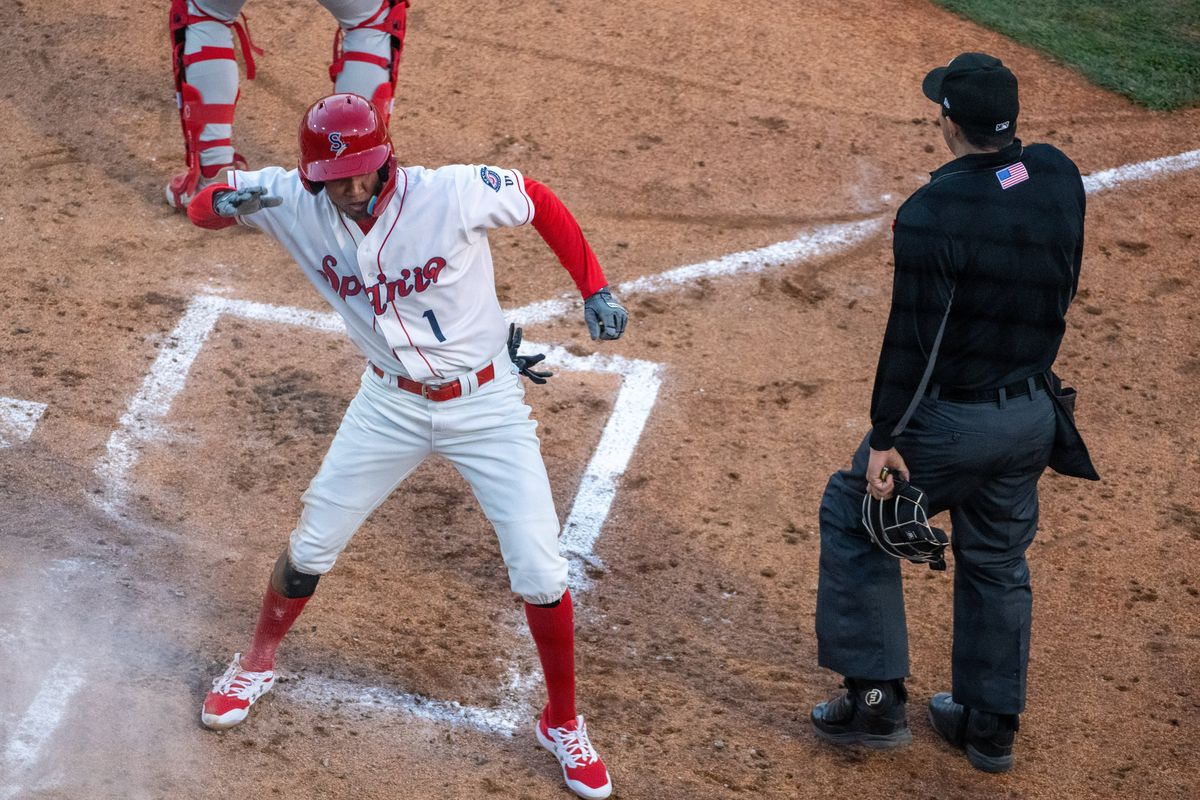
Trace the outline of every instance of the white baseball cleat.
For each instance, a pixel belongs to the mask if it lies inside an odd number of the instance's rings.
[[[612,782],[604,765],[589,739],[583,717],[579,716],[560,727],[548,727],[545,709],[535,729],[539,743],[559,759],[567,787],[580,797],[596,800],[609,797],[612,791]]]
[[[207,727],[218,730],[232,727],[240,723],[247,717],[250,707],[262,696],[272,689],[275,681],[275,671],[252,672],[243,670],[240,663],[240,653],[236,653],[225,673],[213,681],[213,688],[207,695],[202,707],[201,721]]]

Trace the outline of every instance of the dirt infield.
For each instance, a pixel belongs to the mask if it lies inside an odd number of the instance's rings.
[[[503,231],[492,237],[502,304],[527,316],[526,339],[558,347],[555,380],[529,389],[561,517],[598,502],[604,514],[576,519],[591,562],[578,561],[579,703],[621,798],[836,797],[1195,798],[1200,734],[1200,434],[1191,399],[1200,381],[1200,158],[1122,173],[1089,196],[1087,255],[1058,370],[1081,390],[1080,420],[1105,481],[1089,485],[1049,475],[1042,482],[1042,529],[1031,551],[1035,610],[1029,698],[1012,774],[986,777],[942,745],[923,717],[924,700],[949,685],[950,579],[906,568],[912,647],[913,747],[890,756],[823,748],[808,731],[807,710],[836,689],[836,677],[815,667],[816,507],[827,475],[844,464],[867,427],[870,384],[888,306],[891,214],[947,156],[918,82],[927,68],[969,48],[1000,54],[1022,81],[1021,138],[1059,145],[1088,174],[1196,150],[1200,111],[1147,113],[1040,56],[917,0],[814,2],[785,20],[772,2],[461,3],[414,0],[392,131],[404,164],[486,162],[519,168],[555,189],[579,219],[613,284],[626,284],[632,326],[623,340],[597,348],[588,340],[578,302],[561,315],[531,305],[564,295],[571,283],[532,230]],[[541,699],[534,654],[492,536],[466,485],[445,463],[427,463],[361,530],[281,648],[282,683],[242,727],[218,735],[199,726],[198,708],[209,681],[249,635],[266,577],[363,367],[360,355],[326,324],[328,310],[282,250],[257,233],[198,231],[164,205],[161,188],[182,157],[168,61],[165,8],[140,18],[141,3],[16,0],[0,9],[1,239],[7,274],[0,299],[0,798],[567,798],[555,762],[537,747],[530,729]],[[256,82],[243,82],[235,142],[254,166],[295,162],[295,125],[308,102],[325,92],[332,19],[314,3],[253,0],[246,6],[263,55]],[[598,450],[621,464],[611,476],[590,461]]]

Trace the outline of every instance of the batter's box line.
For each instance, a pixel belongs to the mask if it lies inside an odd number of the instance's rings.
[[[0,397],[0,449],[25,442],[29,439],[46,409],[47,404],[7,397]]]

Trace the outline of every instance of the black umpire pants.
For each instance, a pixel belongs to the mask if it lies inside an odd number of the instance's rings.
[[[949,509],[953,528],[954,590],[952,693],[956,702],[995,714],[1016,714],[1024,710],[1032,606],[1031,579],[1024,554],[1036,533],[1038,518],[1037,482],[1048,463],[1054,439],[1054,409],[1048,393],[1041,389],[1031,394],[988,403],[960,403],[924,398],[896,446],[909,468],[912,482],[928,493],[931,515]],[[865,438],[848,469],[835,473],[828,482],[820,508],[821,547],[816,619],[819,664],[845,676],[883,680],[907,677],[910,670],[900,562],[872,545],[860,523],[869,445]]]

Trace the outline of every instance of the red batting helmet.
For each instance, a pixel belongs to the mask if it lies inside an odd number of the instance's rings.
[[[367,99],[355,94],[343,93],[321,98],[306,111],[299,129],[300,155],[298,167],[301,179],[306,189],[315,194],[320,192],[325,181],[351,177],[379,171],[383,184],[371,207],[372,213],[377,216],[386,204],[395,188],[398,169],[391,140],[385,122],[376,107]]]

